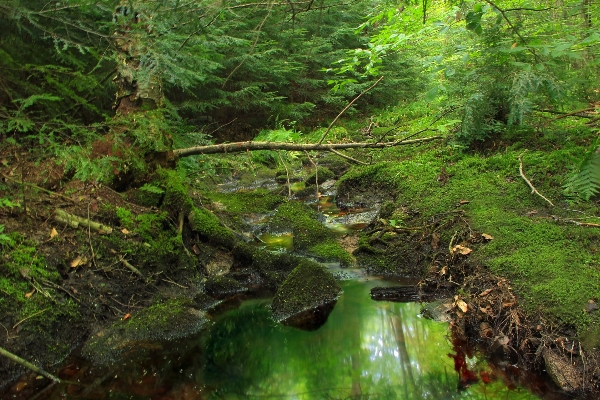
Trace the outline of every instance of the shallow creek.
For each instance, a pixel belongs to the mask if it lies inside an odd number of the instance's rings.
[[[324,326],[314,331],[303,331],[276,323],[270,318],[269,299],[251,300],[216,317],[209,331],[183,341],[161,345],[139,344],[150,348],[142,356],[128,359],[124,363],[107,367],[79,366],[73,377],[87,383],[81,389],[74,386],[58,388],[46,398],[57,399],[221,399],[454,399],[531,399],[538,398],[522,388],[509,388],[486,361],[475,357],[466,361],[478,377],[478,382],[465,389],[458,390],[458,375],[455,371],[452,346],[447,336],[447,325],[419,317],[420,304],[414,303],[373,302],[369,294],[372,287],[399,284],[374,278],[355,278],[339,282],[344,291]]]
[[[429,320],[420,316],[421,303],[376,302],[369,297],[372,287],[417,283],[392,281],[366,276],[359,270],[343,269],[330,265],[333,274],[344,279],[339,282],[343,292],[325,324],[315,331],[304,331],[277,323],[271,317],[269,298],[249,300],[216,314],[209,329],[194,337],[170,343],[140,343],[136,355],[115,365],[105,366],[90,365],[82,360],[74,360],[62,370],[62,375],[81,382],[83,386],[61,386],[48,391],[39,398],[48,399],[149,399],[153,400],[198,399],[291,399],[298,400],[323,399],[536,399],[534,394],[510,382],[502,368],[489,364],[485,359],[474,357],[465,359],[453,349],[447,324]],[[377,214],[377,210],[353,210],[342,212],[336,207],[332,196],[326,196],[309,204],[323,216],[323,224],[341,234],[364,227]],[[258,245],[278,251],[293,249],[292,233],[263,233],[258,239]],[[474,382],[466,387],[460,386],[456,363],[466,362],[466,369]]]

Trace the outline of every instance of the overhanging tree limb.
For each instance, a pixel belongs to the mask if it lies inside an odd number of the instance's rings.
[[[173,150],[172,154],[174,158],[180,158],[194,155],[209,154],[235,153],[248,151],[265,150],[311,151],[328,151],[333,152],[334,150],[363,148],[367,149],[382,148],[422,143],[442,139],[442,136],[432,136],[427,138],[408,140],[399,140],[391,142],[377,143],[366,142],[346,143],[324,144],[314,143],[302,144],[283,142],[260,142],[250,141],[211,145],[202,146]]]

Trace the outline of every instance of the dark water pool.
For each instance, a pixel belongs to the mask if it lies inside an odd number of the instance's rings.
[[[388,283],[374,279],[363,282],[355,280],[341,282],[344,292],[325,325],[313,332],[302,331],[275,323],[270,317],[269,300],[255,300],[246,302],[239,308],[225,313],[216,319],[209,333],[177,343],[163,345],[140,343],[148,348],[144,356],[129,359],[122,363],[106,367],[71,365],[62,372],[86,384],[81,387],[59,387],[47,392],[42,398],[65,399],[278,399],[531,399],[538,398],[520,387],[509,389],[501,379],[494,379],[494,373],[484,360],[475,358],[468,360],[469,366],[483,379],[464,390],[458,390],[458,377],[451,357],[452,347],[447,337],[447,325],[419,317],[420,304],[377,302],[370,300],[369,292],[372,287]]]

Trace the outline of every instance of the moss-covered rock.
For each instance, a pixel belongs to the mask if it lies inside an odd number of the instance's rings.
[[[335,174],[329,169],[325,167],[318,167],[318,173],[313,173],[308,176],[305,180],[306,186],[314,185],[317,179],[319,184],[324,182],[335,178]]]
[[[315,329],[325,322],[337,299],[341,292],[341,289],[330,272],[321,265],[304,259],[289,275],[278,290],[271,304],[274,319],[280,322],[306,329]]]
[[[367,166],[360,166],[354,167],[338,181],[338,191],[337,200],[339,208],[350,207],[373,207],[388,201],[394,201],[398,193],[399,185],[398,183],[399,179],[387,163],[383,163]]]
[[[214,277],[209,277],[205,284],[206,293],[216,299],[222,299],[234,296],[241,293],[245,292],[246,290],[238,281],[232,278],[224,276],[212,276]]]
[[[108,328],[92,336],[83,347],[82,354],[96,362],[102,364],[112,363],[125,356],[156,347],[152,342],[173,340],[195,334],[208,325],[208,320],[204,312],[191,308],[192,304],[189,300],[176,299],[156,304],[134,315],[129,319],[117,322]]]
[[[232,231],[222,225],[218,218],[208,210],[201,208],[193,208],[193,209],[188,216],[190,227],[206,239],[213,243],[229,248],[233,248],[236,242],[236,238]]]
[[[276,213],[268,224],[270,231],[274,232],[291,230],[294,236],[294,250],[312,255],[323,261],[338,261],[345,265],[349,265],[353,262],[353,258],[350,254],[346,252],[336,240],[335,234],[320,222],[316,213],[308,206],[300,203],[290,202],[280,206]]]

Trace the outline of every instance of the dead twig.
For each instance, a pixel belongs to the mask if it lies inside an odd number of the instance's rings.
[[[316,192],[317,206],[319,206],[318,202],[319,202],[320,195],[319,191],[318,174],[318,167],[314,162],[307,151],[305,151],[306,154],[308,158],[311,163],[315,168],[315,176]]]
[[[46,285],[62,291],[65,293],[78,303],[81,303],[79,299],[77,298],[71,293],[66,289],[61,286],[54,283],[46,279],[42,278],[41,277],[41,281]]]
[[[163,278],[161,279],[166,282],[174,285],[179,287],[183,289],[188,289],[188,287],[177,283],[169,279]]]
[[[327,135],[333,126],[345,111],[346,111],[363,95],[369,91],[377,85],[384,77],[385,76],[381,76],[375,83],[368,88],[366,89],[353,99],[335,118],[331,123],[317,144],[321,145]]]
[[[119,254],[115,251],[111,249],[111,253],[115,254],[121,263],[131,271],[137,275],[142,278],[144,278],[143,274],[136,268],[127,261],[123,256]]]
[[[39,311],[21,320],[15,324],[12,328],[13,330],[17,328],[16,327],[27,320],[28,320],[34,317],[43,313],[49,309],[50,308],[46,308],[46,309]]]
[[[54,192],[51,191],[38,186],[32,183],[21,181],[19,181],[8,176],[3,173],[0,172],[0,175],[5,179],[13,182],[23,186],[29,186],[39,190],[45,192],[51,196],[56,196],[68,201],[72,203],[76,203],[76,201],[68,197],[58,193]]]
[[[525,175],[523,171],[523,163],[522,158],[523,154],[528,150],[526,148],[518,157],[518,159],[520,163],[519,170],[521,176],[532,190],[531,194],[536,194],[542,198],[552,206],[554,207],[554,204],[547,198],[540,193],[533,185]]]
[[[63,383],[63,381],[57,377],[45,371],[31,363],[4,349],[4,348],[0,347],[0,355],[1,355],[26,368],[36,373],[44,376],[50,379],[55,382],[59,383]]]
[[[343,158],[361,165],[368,165],[368,163],[363,162],[359,160],[353,158],[344,154],[333,149],[330,149],[331,152]]]
[[[289,170],[281,155],[279,151],[277,153],[281,162],[283,165],[286,171],[286,175],[288,191],[288,198],[289,200],[292,196],[291,186],[290,181],[290,177]]]

